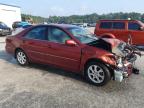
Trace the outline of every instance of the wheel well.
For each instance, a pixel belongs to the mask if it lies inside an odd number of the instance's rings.
[[[88,63],[93,62],[98,62],[104,64],[105,64],[102,60],[94,58],[87,60],[84,66],[84,69],[86,67]]]
[[[113,77],[114,73],[114,71],[111,66],[108,65],[101,60],[99,59],[94,58],[87,60],[87,61],[84,66],[84,73],[85,75],[85,70],[88,63],[92,62],[96,62],[100,63],[104,65],[108,68],[110,72],[112,77]]]

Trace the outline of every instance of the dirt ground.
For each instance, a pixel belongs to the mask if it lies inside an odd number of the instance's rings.
[[[89,84],[85,82],[81,76],[76,74],[64,71],[60,69],[53,68],[49,66],[44,66],[36,64],[31,65],[27,67],[22,67],[18,65],[14,58],[9,55],[5,52],[5,38],[0,36],[0,108],[144,108],[144,71],[143,67],[144,61],[144,57],[140,58],[139,59],[136,64],[140,69],[141,75],[134,75],[130,76],[130,78],[125,80],[121,83],[116,82],[111,80],[106,86],[102,87],[97,87]]]

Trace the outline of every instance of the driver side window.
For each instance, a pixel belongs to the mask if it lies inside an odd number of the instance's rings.
[[[52,42],[60,43],[64,44],[66,40],[68,40],[72,38],[64,32],[64,31],[58,28],[54,27],[50,27],[49,30],[48,36],[48,40]]]

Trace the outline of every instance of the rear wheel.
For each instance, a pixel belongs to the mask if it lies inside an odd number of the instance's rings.
[[[91,62],[89,63],[88,63],[85,69],[85,76],[87,80],[88,81],[93,84],[97,86],[102,86],[106,84],[110,81],[111,77],[110,71],[109,70],[106,66],[101,63],[95,62]]]
[[[17,61],[21,66],[25,66],[28,65],[28,58],[24,51],[20,50],[16,51],[16,57]]]

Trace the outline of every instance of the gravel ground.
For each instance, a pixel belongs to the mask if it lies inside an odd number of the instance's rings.
[[[114,81],[110,81],[107,86],[101,87],[97,87],[89,84],[85,82],[81,76],[76,74],[64,71],[60,69],[53,68],[48,66],[43,66],[34,64],[27,67],[22,67],[18,65],[14,58],[6,53],[4,49],[5,43],[4,44],[5,37],[0,37],[0,108],[143,108],[144,106],[144,70],[143,72],[144,57],[140,58],[139,59],[136,64],[141,70],[141,75],[133,75],[129,78],[120,83]]]

